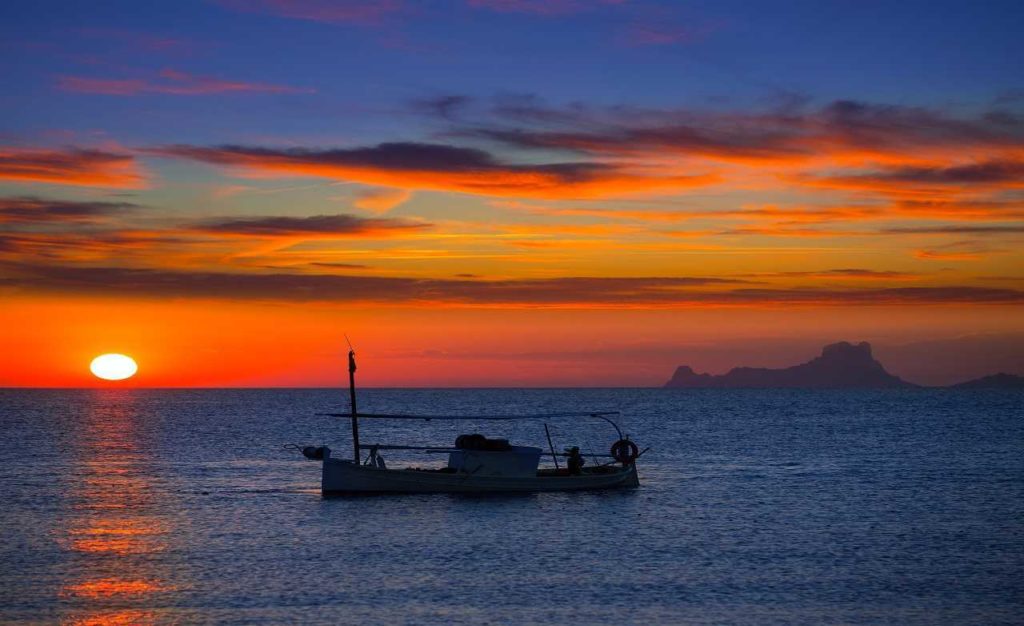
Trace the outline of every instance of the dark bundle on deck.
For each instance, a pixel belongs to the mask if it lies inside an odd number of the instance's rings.
[[[490,439],[480,434],[464,434],[457,437],[455,443],[455,447],[459,449],[470,450],[493,451],[507,451],[512,448],[507,439]]]

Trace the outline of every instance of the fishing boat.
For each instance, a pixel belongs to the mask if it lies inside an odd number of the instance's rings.
[[[349,349],[349,381],[351,409],[349,413],[325,413],[321,415],[351,419],[352,458],[336,458],[328,446],[308,446],[301,449],[306,458],[322,462],[321,492],[325,496],[401,493],[493,493],[597,490],[639,487],[636,460],[645,453],[625,435],[612,418],[618,411],[573,412],[536,415],[497,415],[475,416],[372,414],[357,412],[355,381],[355,350]],[[542,423],[548,444],[548,451],[539,447],[512,445],[505,439],[489,438],[477,433],[459,435],[451,446],[360,443],[358,422],[365,419],[381,420],[460,421],[482,422],[528,420]],[[574,446],[557,453],[548,426],[549,421],[564,418],[578,420],[591,419],[608,423],[618,436],[607,453],[585,452]],[[391,450],[447,455],[447,463],[439,467],[388,468],[381,452]],[[550,457],[553,467],[540,467],[541,457]]]

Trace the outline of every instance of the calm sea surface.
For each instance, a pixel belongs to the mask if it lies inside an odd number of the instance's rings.
[[[284,444],[330,444],[341,456],[348,456],[347,421],[315,414],[348,408],[344,392],[327,390],[0,391],[0,622],[101,624],[170,623],[553,624],[691,623],[1024,624],[1024,394],[1012,392],[895,391],[877,392],[617,390],[364,390],[360,408],[368,412],[491,413],[621,409],[623,429],[651,451],[640,460],[641,488],[622,492],[526,495],[510,497],[394,496],[323,500],[319,494],[319,467]],[[544,445],[540,424],[374,423],[363,426],[363,442],[450,444],[459,431],[508,436],[518,443]],[[552,421],[555,443],[605,451],[615,437],[607,424]],[[442,463],[436,455],[388,456],[389,465]]]

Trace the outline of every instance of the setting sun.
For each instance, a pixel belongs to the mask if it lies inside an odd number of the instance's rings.
[[[137,372],[138,368],[136,362],[132,358],[122,354],[109,353],[98,356],[91,361],[90,368],[91,372],[99,378],[112,381],[123,380],[132,377]]]

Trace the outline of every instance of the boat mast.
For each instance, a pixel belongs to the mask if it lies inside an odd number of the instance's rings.
[[[348,354],[349,366],[350,399],[351,413],[350,412],[353,444],[353,458],[356,465],[360,464],[360,449],[358,425],[355,386],[355,374],[356,370],[355,353],[350,344],[350,349]]]

